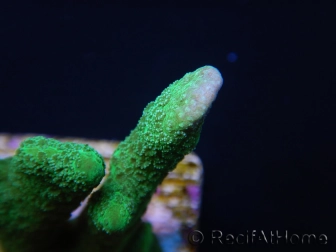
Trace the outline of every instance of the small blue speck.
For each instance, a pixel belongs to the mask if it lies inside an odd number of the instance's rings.
[[[227,60],[231,63],[236,62],[238,58],[237,54],[233,52],[229,52],[231,53],[228,53],[227,58]]]

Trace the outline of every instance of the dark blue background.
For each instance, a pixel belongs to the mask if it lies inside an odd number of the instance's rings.
[[[332,8],[316,6],[257,7],[243,0],[237,8],[169,9],[122,9],[112,5],[78,4],[63,1],[57,4],[33,4],[21,3],[0,8],[0,132],[20,133],[25,132],[121,140],[134,128],[146,104],[155,99],[166,86],[186,73],[204,65],[212,65],[218,68],[224,77],[224,84],[204,124],[202,136],[196,151],[204,162],[205,176],[200,228],[206,235],[202,251],[221,251],[262,249],[251,245],[229,247],[210,244],[210,233],[214,228],[227,233],[244,233],[248,230],[277,230],[281,232],[327,234],[329,244],[325,249],[332,252],[331,245],[335,246],[335,96],[335,59],[333,50],[336,43]],[[323,251],[321,246],[295,247],[269,246],[265,251],[304,251]],[[237,62],[229,62],[227,56],[231,51],[238,55]]]

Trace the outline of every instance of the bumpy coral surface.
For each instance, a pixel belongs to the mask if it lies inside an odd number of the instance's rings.
[[[201,129],[205,115],[215,98],[222,83],[222,77],[216,68],[205,66],[185,75],[181,80],[176,81],[163,91],[155,101],[148,104],[143,113],[136,128],[131,133],[118,147],[111,160],[111,174],[101,190],[94,199],[95,203],[90,206],[90,214],[96,227],[107,232],[122,231],[139,219],[144,212],[151,196],[157,186],[185,155],[194,149],[199,139]]]
[[[62,143],[53,139],[49,139],[38,136],[26,140],[22,143],[14,156],[1,162],[2,180],[0,187],[2,194],[0,198],[0,215],[1,233],[5,238],[3,242],[5,243],[13,240],[13,246],[28,246],[23,244],[29,239],[33,241],[38,238],[45,237],[42,231],[47,230],[52,226],[57,230],[59,223],[64,223],[68,218],[69,214],[78,204],[100,181],[104,175],[104,162],[100,155],[93,149],[87,145],[70,143]]]
[[[148,104],[137,126],[125,140],[119,144],[111,159],[109,176],[101,189],[95,193],[90,201],[88,211],[84,213],[81,222],[85,221],[78,239],[78,246],[70,251],[92,251],[94,245],[95,251],[138,251],[145,247],[151,252],[159,249],[148,225],[141,223],[141,218],[152,195],[169,171],[171,171],[183,157],[194,149],[199,139],[204,119],[221,86],[223,81],[218,70],[210,66],[205,66],[185,75],[182,79],[176,81],[163,91],[155,101]],[[63,231],[67,229],[66,220],[70,213],[78,204],[100,181],[104,174],[104,163],[102,157],[93,149],[86,145],[63,143],[41,137],[36,137],[25,140],[13,157],[0,161],[0,238],[8,251],[51,251],[51,247],[56,244]],[[132,244],[127,243],[132,238]]]

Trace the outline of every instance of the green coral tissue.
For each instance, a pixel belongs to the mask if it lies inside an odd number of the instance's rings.
[[[137,242],[138,246],[159,252],[159,247],[154,245],[150,226],[141,224],[141,217],[145,211],[152,195],[170,170],[175,168],[178,162],[195,148],[198,142],[204,119],[223,82],[221,75],[217,69],[211,66],[204,66],[191,73],[187,73],[184,77],[168,86],[157,99],[147,105],[136,127],[124,141],[119,144],[110,161],[110,173],[101,189],[92,195],[87,210],[82,218],[86,224],[80,229],[76,229],[78,246],[69,247],[67,251],[132,251],[126,241],[134,234],[133,230],[144,230],[142,239]],[[0,161],[0,240],[6,252],[51,251],[58,245],[64,231],[69,229],[68,219],[71,212],[100,182],[104,175],[105,164],[102,157],[92,148],[87,145],[71,143],[62,143],[50,138],[34,137],[24,140],[14,156]],[[91,249],[89,244],[94,244],[95,250]],[[135,247],[133,251],[145,251]],[[114,237],[107,243],[102,241]]]

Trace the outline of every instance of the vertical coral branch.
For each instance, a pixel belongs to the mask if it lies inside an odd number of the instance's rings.
[[[218,70],[210,66],[205,66],[185,75],[182,79],[176,81],[163,91],[161,95],[153,102],[149,103],[145,109],[136,127],[124,141],[120,143],[111,160],[111,173],[101,190],[94,195],[89,207],[89,214],[96,228],[108,233],[125,230],[139,220],[156,188],[162,181],[169,171],[173,169],[176,165],[185,155],[193,150],[198,142],[204,119],[222,84],[223,80]]]

